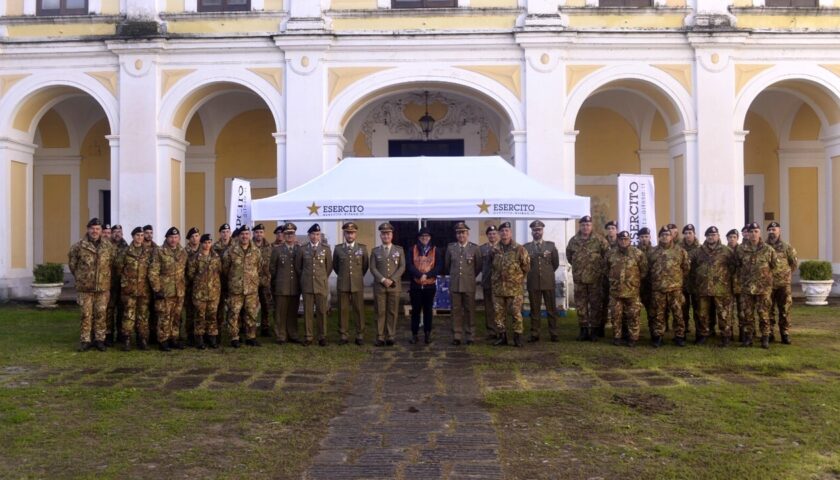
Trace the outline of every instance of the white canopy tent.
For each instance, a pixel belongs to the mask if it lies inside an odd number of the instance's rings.
[[[301,221],[359,219],[469,219],[492,218],[560,220],[578,218],[589,213],[590,199],[558,191],[521,172],[499,156],[481,157],[411,157],[345,158],[335,167],[306,183],[286,192],[265,199],[253,200],[251,217],[256,220],[296,220]]]

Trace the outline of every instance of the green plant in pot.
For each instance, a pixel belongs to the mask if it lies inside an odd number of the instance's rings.
[[[831,262],[825,261],[811,261],[802,261],[799,266],[800,280],[807,305],[827,305],[827,298],[831,290],[833,283]]]
[[[32,285],[33,293],[41,308],[55,308],[64,283],[64,268],[62,264],[54,263],[37,264],[33,271],[34,279]]]

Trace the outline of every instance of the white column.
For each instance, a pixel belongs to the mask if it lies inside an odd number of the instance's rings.
[[[840,183],[840,132],[840,128],[832,128],[828,135],[821,138],[825,151],[825,163],[823,188],[826,193],[826,206],[824,210],[824,218],[825,228],[823,229],[824,247],[821,251],[821,258],[831,261],[835,264],[835,271],[840,267],[840,231]],[[840,292],[840,288],[835,281],[834,292]]]
[[[185,213],[185,198],[184,194],[185,186],[185,171],[184,167],[188,142],[168,135],[157,135],[158,163],[158,184],[160,188],[158,207],[158,222],[156,226],[156,236],[162,238],[161,234],[172,225],[182,230]],[[173,178],[172,173],[173,160],[178,163],[177,178]],[[173,218],[173,202],[178,205],[179,218]],[[179,198],[172,198],[172,192],[178,186]]]
[[[119,183],[119,135],[107,135],[106,138],[109,142],[110,150],[110,163],[111,218],[111,224],[120,224],[119,215],[120,194]]]
[[[514,167],[518,170],[527,173],[527,164],[526,131],[512,131],[510,136],[511,150],[513,154]]]
[[[0,300],[28,295],[30,291],[29,282],[32,276],[33,260],[33,196],[32,192],[33,178],[33,156],[37,145],[8,138],[0,138],[0,199],[0,228],[3,232],[0,237]],[[13,179],[12,162],[23,164],[25,169],[25,176],[23,188],[24,194],[25,212],[16,223],[13,223],[20,211],[12,208],[12,183]],[[13,248],[20,246],[13,242],[13,234],[24,230],[24,258],[17,264],[13,255]]]
[[[333,132],[329,133],[325,133],[323,142],[323,161],[325,169],[326,170],[337,164],[343,157],[344,149],[346,145],[346,138],[340,133]]]
[[[737,176],[740,180],[740,185],[733,179],[731,188],[738,188],[738,192],[744,192],[745,179],[744,150],[745,140],[750,131],[740,130],[734,131],[734,140],[733,144],[734,150],[734,162],[732,175]],[[729,227],[726,231],[732,228],[736,228],[740,231],[745,219],[745,204],[743,199],[730,206],[730,214],[722,225]],[[724,229],[720,225],[718,229]]]
[[[276,146],[276,170],[277,174],[276,178],[277,186],[276,184],[277,193],[281,193],[287,191],[287,182],[288,174],[287,170],[286,145],[286,132],[276,132],[271,135],[275,138]]]

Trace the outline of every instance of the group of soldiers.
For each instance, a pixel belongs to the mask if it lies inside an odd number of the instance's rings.
[[[681,238],[676,224],[668,224],[658,231],[658,245],[652,247],[650,230],[644,227],[638,231],[638,246],[631,246],[631,236],[627,231],[617,232],[615,221],[605,224],[605,236],[593,232],[591,216],[580,219],[580,229],[569,242],[565,253],[572,268],[580,330],[578,339],[583,341],[605,336],[607,320],[613,326],[613,344],[634,346],[639,339],[641,306],[646,309],[652,346],[660,347],[670,319],[676,346],[684,346],[691,327],[690,317],[694,320],[695,344],[704,344],[709,337],[719,334],[721,347],[729,346],[732,341],[737,317],[738,339],[743,347],[751,347],[758,330],[762,348],[768,348],[775,339],[776,325],[783,344],[790,344],[790,311],[792,304],[791,277],[798,264],[796,250],[781,239],[781,226],[775,221],[768,224],[766,241],[758,223],[746,224],[740,232],[743,238],[739,243],[739,232],[735,229],[727,231],[725,245],[716,226],[705,229],[703,244],[697,239],[694,225],[684,225]]]
[[[356,345],[364,345],[364,275],[372,272],[377,346],[394,345],[406,259],[403,247],[393,244],[394,228],[388,221],[378,226],[381,244],[370,250],[356,239],[359,227],[352,221],[342,224],[344,242],[332,248],[322,241],[320,225],[314,224],[307,230],[307,242],[298,244],[296,224],[287,222],[274,229],[275,242],[266,239],[263,224],[231,230],[227,223],[220,226],[218,240],[193,228],[188,231],[184,247],[177,227],[167,230],[163,244],[153,242],[153,226],[136,227],[127,241],[119,225],[104,225],[96,217],[88,222],[86,236],[69,250],[69,267],[75,277],[81,314],[80,352],[94,348],[103,351],[113,343],[115,333],[124,350],[130,350],[134,338],[136,347],[145,350],[153,338],[164,352],[192,345],[200,349],[219,347],[220,333],[226,329],[233,347],[260,345],[256,335],[274,336],[276,343],[327,344],[330,274],[336,272],[340,344],[348,344],[353,333]],[[592,231],[592,217],[584,216],[577,234],[569,241],[565,254],[572,268],[580,330],[578,341],[604,337],[608,319],[613,327],[614,343],[632,346],[639,340],[641,306],[647,310],[653,346],[660,347],[670,316],[676,345],[683,346],[690,327],[688,317],[693,312],[698,345],[720,330],[722,346],[730,344],[733,318],[738,317],[742,345],[752,345],[756,317],[760,325],[762,347],[769,347],[776,323],[770,307],[779,313],[778,325],[782,343],[790,343],[791,272],[797,265],[796,251],[781,240],[777,222],[770,223],[767,241],[762,240],[760,227],[754,223],[744,227],[744,242],[739,244],[737,230],[727,233],[727,245],[722,244],[716,227],[708,227],[703,245],[696,240],[694,225],[685,225],[680,239],[673,223],[660,229],[658,246],[652,248],[648,229],[640,229],[638,248],[630,245],[630,235],[610,221],[605,227],[606,237]],[[530,224],[532,240],[522,246],[514,241],[510,222],[486,227],[487,242],[481,246],[469,241],[469,228],[464,221],[454,224],[456,240],[446,247],[441,273],[449,276],[453,344],[474,344],[477,277],[483,291],[488,337],[496,345],[522,346],[524,331],[522,311],[527,292],[531,319],[529,343],[540,341],[542,306],[544,302],[551,342],[559,341],[555,272],[561,263],[555,243],[543,239],[544,223],[538,220]],[[298,309],[303,298],[304,338],[298,334]],[[268,314],[273,310],[273,332]]]

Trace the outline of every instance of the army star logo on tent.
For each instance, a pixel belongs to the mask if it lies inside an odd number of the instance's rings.
[[[479,213],[488,213],[489,215],[489,210],[490,204],[486,204],[486,200],[483,199],[481,204],[476,204],[479,208]]]
[[[319,215],[319,210],[321,207],[319,206],[313,201],[311,206],[306,207],[309,211],[309,215]]]

